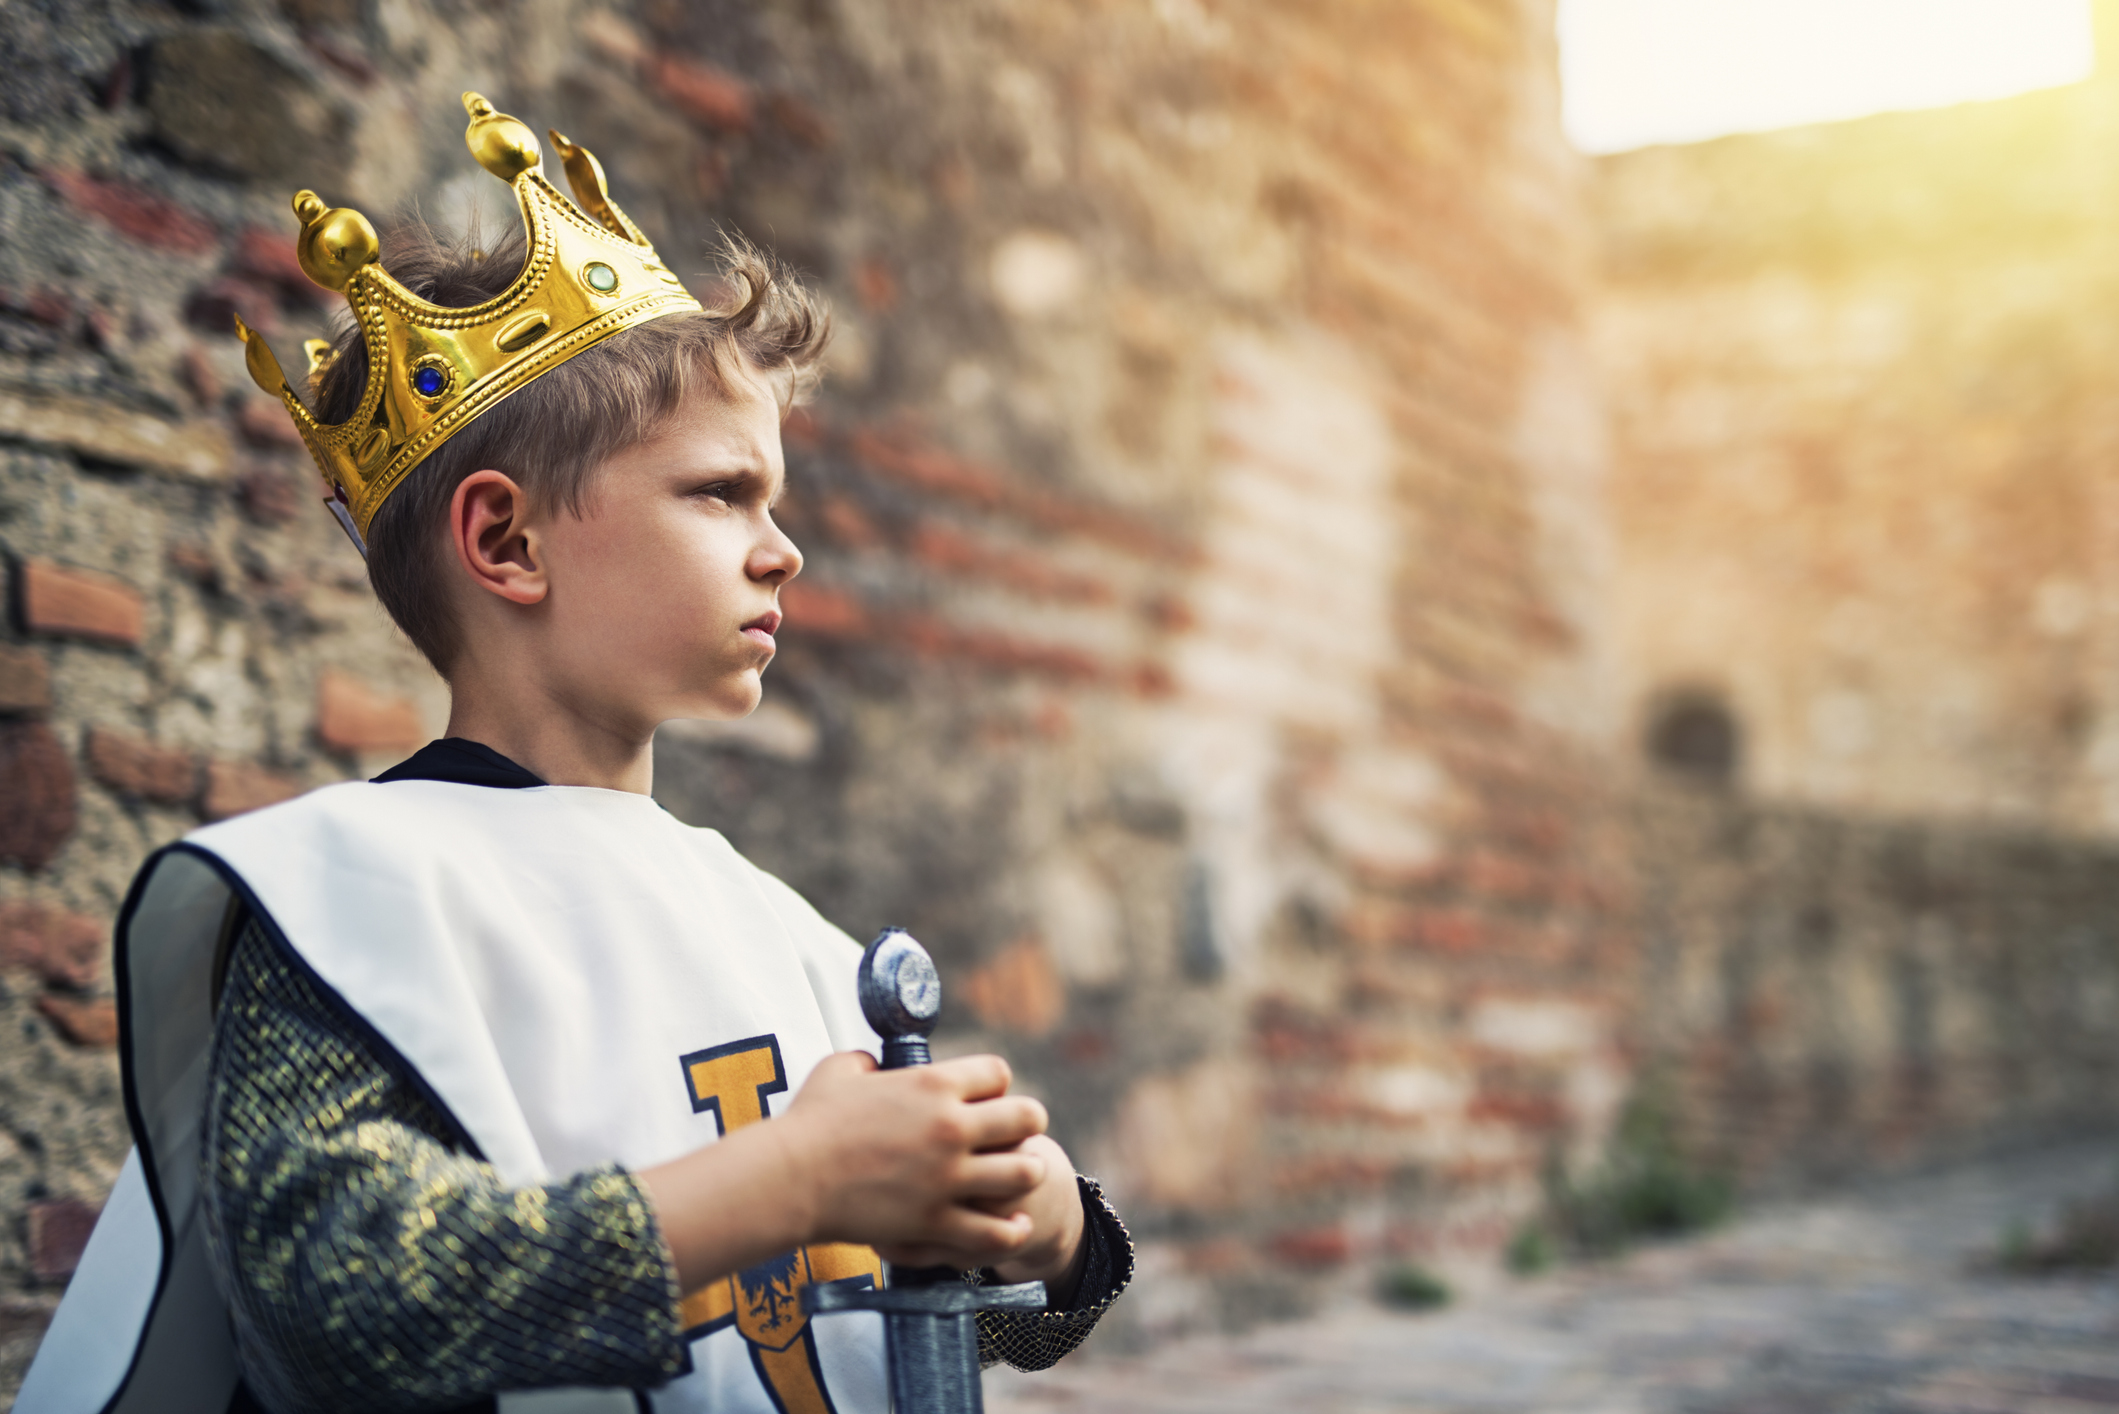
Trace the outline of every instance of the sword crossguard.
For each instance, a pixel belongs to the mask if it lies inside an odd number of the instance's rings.
[[[945,1285],[875,1288],[836,1282],[804,1286],[800,1295],[802,1309],[809,1314],[868,1310],[904,1315],[959,1316],[992,1309],[1043,1310],[1048,1299],[1044,1282],[1031,1282],[997,1286],[975,1286],[960,1282]]]

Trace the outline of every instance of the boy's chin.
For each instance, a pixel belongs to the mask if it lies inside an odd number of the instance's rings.
[[[759,674],[754,671],[743,675],[739,680],[721,685],[711,694],[690,699],[672,706],[667,715],[668,720],[728,721],[745,717],[755,710],[762,699],[762,682]]]

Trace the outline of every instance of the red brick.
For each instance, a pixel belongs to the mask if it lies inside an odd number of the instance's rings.
[[[182,360],[182,374],[186,385],[200,406],[206,408],[218,407],[224,390],[220,378],[207,354],[200,346],[193,344],[186,347]]]
[[[298,783],[249,762],[215,760],[208,763],[206,769],[206,785],[201,804],[201,813],[208,821],[217,821],[284,801],[302,793],[304,788]]]
[[[114,1001],[106,998],[76,998],[47,994],[38,998],[37,1007],[52,1023],[65,1039],[77,1046],[101,1049],[116,1046],[119,1034],[118,1018]]]
[[[1194,546],[1163,533],[1151,524],[1113,509],[1016,484],[991,468],[968,461],[933,444],[904,426],[858,428],[845,441],[858,466],[915,490],[1010,515],[1039,529],[1080,534],[1172,565],[1191,564],[1198,558]]]
[[[1412,920],[1409,940],[1417,946],[1445,952],[1464,952],[1482,948],[1492,939],[1493,931],[1485,919],[1477,914],[1463,910],[1432,909],[1423,911]]]
[[[783,91],[775,91],[766,97],[767,112],[776,124],[799,142],[813,148],[823,148],[831,143],[835,135],[832,125],[817,109],[796,95]]]
[[[258,226],[247,226],[238,234],[234,251],[236,268],[245,276],[270,284],[286,295],[315,303],[328,293],[308,278],[299,261],[295,240],[291,234]]]
[[[168,556],[170,567],[178,574],[203,588],[218,592],[222,586],[221,568],[209,547],[195,542],[179,542],[169,547]]]
[[[240,478],[237,484],[238,497],[246,515],[259,525],[278,526],[294,520],[308,505],[305,485],[298,483],[295,477],[276,467],[262,466],[253,469]]]
[[[42,559],[23,560],[19,569],[18,594],[25,628],[33,633],[57,637],[69,637],[127,646],[139,645],[144,635],[144,603],[138,591],[120,579],[97,572],[67,567]]]
[[[853,594],[798,581],[783,588],[780,601],[789,627],[799,635],[805,634],[830,639],[852,639],[866,637],[871,621],[865,605]]]
[[[1344,1229],[1335,1224],[1280,1233],[1272,1239],[1271,1246],[1274,1255],[1287,1264],[1303,1267],[1318,1268],[1339,1265],[1349,1260],[1352,1254],[1350,1239]]]
[[[945,572],[995,582],[1032,598],[1070,602],[1107,602],[1113,595],[1104,580],[1063,570],[1018,547],[994,545],[938,522],[928,521],[916,527],[906,549],[916,561]]]
[[[95,919],[53,905],[20,901],[0,905],[0,967],[30,969],[51,984],[84,989],[95,981],[108,948],[105,927]]]
[[[42,171],[43,182],[75,209],[98,219],[134,240],[161,249],[189,253],[205,253],[219,246],[219,235],[213,225],[202,217],[156,194],[126,182],[100,179],[59,167]]]
[[[0,861],[11,861],[33,870],[48,864],[72,834],[77,822],[76,781],[67,749],[48,725],[37,721],[0,722]]]
[[[371,87],[380,79],[380,71],[373,62],[353,46],[337,41],[328,35],[311,33],[303,37],[304,47],[331,67],[363,89]]]
[[[0,645],[0,715],[41,715],[52,707],[50,674],[48,665],[42,655],[31,649]]]
[[[958,991],[984,1024],[1038,1037],[1050,1034],[1065,1013],[1066,991],[1042,943],[1032,937],[1015,943],[958,982]]]
[[[742,79],[715,66],[670,56],[649,59],[646,70],[650,81],[680,112],[716,130],[734,133],[747,131],[753,122],[755,99],[752,90]]]
[[[90,729],[85,748],[90,773],[96,780],[124,794],[167,804],[183,804],[196,796],[198,774],[196,761],[189,752],[157,746],[146,740],[98,727]]]
[[[30,1266],[35,1277],[43,1281],[56,1281],[70,1276],[77,1267],[99,1214],[99,1209],[76,1199],[58,1199],[31,1204],[26,1215]]]
[[[874,312],[885,312],[894,307],[899,295],[897,280],[887,264],[879,258],[871,256],[858,260],[853,271],[853,281],[856,295],[864,309]]]
[[[193,325],[211,334],[233,333],[233,320],[238,317],[253,329],[268,334],[275,333],[279,325],[280,310],[277,292],[267,284],[241,276],[225,275],[211,280],[193,292],[185,306],[185,314]]]
[[[823,500],[817,512],[825,529],[837,542],[851,548],[871,548],[881,543],[882,535],[859,505],[847,497],[834,495]]]
[[[427,741],[415,703],[409,698],[381,693],[349,674],[327,669],[319,679],[317,705],[318,736],[329,749],[345,752],[412,750]]]
[[[238,427],[246,441],[257,447],[295,449],[305,447],[301,435],[284,405],[262,398],[245,399],[238,411]]]
[[[15,306],[36,322],[51,328],[63,328],[71,323],[75,312],[74,300],[62,292],[46,288],[40,288],[14,302]]]

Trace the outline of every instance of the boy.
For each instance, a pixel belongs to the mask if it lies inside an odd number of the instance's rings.
[[[383,270],[373,227],[302,192],[300,258],[313,279],[347,293],[356,321],[335,349],[312,344],[313,415],[260,341],[241,327],[253,376],[288,404],[386,608],[452,685],[449,734],[388,773],[203,830],[149,860],[120,915],[116,958],[128,1112],[137,1144],[19,1400],[22,1411],[374,1411],[434,1409],[880,1411],[886,1406],[879,1319],[801,1313],[803,1284],[879,1281],[884,1261],[978,1269],[982,1280],[1047,1282],[1047,1311],[981,1317],[984,1354],[1037,1369],[1079,1343],[1131,1274],[1125,1232],[990,1055],[881,1073],[853,991],[858,946],[711,832],[680,826],[649,799],[652,731],[671,717],[736,717],[754,708],[799,552],[770,519],[783,479],[778,422],[827,337],[823,311],[745,246],[729,251],[740,308],[706,313],[609,197],[594,157],[553,133],[580,210],[545,181],[530,130],[467,93],[472,153],[517,192],[527,236],[480,254],[416,239]]]

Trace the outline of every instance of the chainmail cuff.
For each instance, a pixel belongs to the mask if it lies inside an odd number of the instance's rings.
[[[1134,1252],[1130,1235],[1095,1179],[1077,1175],[1085,1216],[1083,1242],[1087,1248],[1081,1278],[1066,1308],[1040,1311],[982,1311],[977,1314],[981,1369],[1004,1363],[1023,1371],[1046,1370],[1082,1344],[1133,1278]],[[992,1269],[983,1269],[965,1276],[974,1285],[998,1284],[1000,1278]]]

